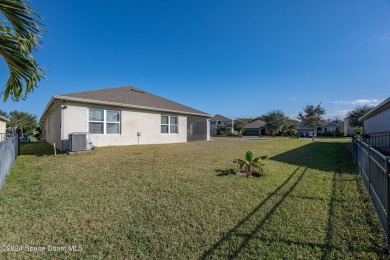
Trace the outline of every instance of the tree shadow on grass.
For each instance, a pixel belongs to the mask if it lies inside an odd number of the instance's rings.
[[[20,147],[20,155],[29,155],[42,156],[46,156],[55,155],[53,146],[45,142],[31,142],[29,143],[21,143],[19,149]],[[57,154],[61,154],[65,153],[65,152],[57,150],[56,152]]]
[[[294,181],[293,184],[274,205],[268,213],[263,217],[261,221],[256,224],[254,229],[249,233],[242,235],[241,229],[245,229],[246,226],[252,226],[252,224],[258,217],[258,215],[262,213],[262,209],[265,205],[267,203],[288,184],[299,171],[301,167],[298,167],[281,185],[272,192],[264,199],[246,216],[241,220],[212,246],[208,250],[204,252],[200,259],[206,259],[211,258],[216,255],[219,257],[231,259],[237,258],[239,254],[244,248],[248,243],[263,226],[266,222],[274,213],[278,207],[282,204],[285,199],[295,188],[304,176],[306,169],[301,172],[297,180]],[[222,248],[236,239],[237,237],[241,238],[241,242],[240,242],[238,247],[228,252],[224,255],[219,255]]]
[[[352,161],[351,156],[348,149],[348,143],[327,142],[318,142],[316,141],[274,156],[268,159],[284,163],[323,171],[332,172],[341,172],[353,174],[356,174],[352,165]]]

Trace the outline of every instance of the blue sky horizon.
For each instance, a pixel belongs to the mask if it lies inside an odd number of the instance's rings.
[[[47,68],[47,80],[42,80],[34,91],[28,95],[26,101],[0,103],[0,109],[8,112],[16,110],[32,113],[40,117],[51,97],[55,95],[130,85],[163,97],[211,114],[221,114],[232,119],[240,117],[256,117],[278,108],[293,119],[307,105],[320,103],[327,109],[327,118],[342,117],[350,110],[359,105],[376,105],[389,97],[390,69],[390,1],[384,0],[362,1],[312,1],[306,0],[286,1],[231,0],[221,1],[118,1],[108,3],[102,0],[90,1],[57,1],[41,2],[33,0],[31,4],[32,9],[42,16],[47,33],[42,36],[43,45],[34,56],[42,67]],[[3,85],[8,77],[8,67],[0,59],[0,81]]]

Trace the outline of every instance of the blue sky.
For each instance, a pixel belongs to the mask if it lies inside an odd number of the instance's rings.
[[[329,117],[342,116],[350,109],[362,104],[376,104],[390,96],[390,0],[345,0],[341,1],[283,0],[274,1],[252,0],[217,0],[213,1],[165,0],[135,1],[67,0],[39,1],[33,0],[31,7],[43,17],[47,32],[43,38],[43,44],[35,56],[40,65],[47,68],[47,80],[40,81],[39,86],[25,101],[0,103],[0,109],[8,112],[15,109],[41,115],[52,95],[130,85],[211,114],[222,114],[228,117],[255,117],[275,109],[280,109],[293,118],[305,105],[322,103]],[[0,60],[0,82],[5,83],[8,76],[7,66]]]

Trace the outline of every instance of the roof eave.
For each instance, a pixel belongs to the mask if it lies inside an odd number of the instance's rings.
[[[390,97],[388,98],[377,106],[372,109],[364,115],[358,119],[360,120],[358,121],[362,121],[390,107]]]
[[[1,116],[0,115],[0,119],[4,121],[9,122],[10,120],[8,118]]]
[[[149,107],[133,105],[114,102],[112,102],[96,100],[81,98],[65,96],[60,95],[56,95],[51,99],[58,99],[77,102],[93,104],[97,104],[104,105],[120,107],[137,109],[141,110],[154,111],[162,112],[175,113],[189,115],[199,116],[204,117],[211,118],[212,116],[208,114],[197,113],[182,111],[166,109],[164,109]]]

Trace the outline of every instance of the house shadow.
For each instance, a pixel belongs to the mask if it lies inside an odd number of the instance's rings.
[[[45,156],[50,156],[55,154],[54,149],[55,148],[46,142],[31,142],[27,143],[20,143],[19,150],[20,155],[26,155]],[[66,152],[64,152],[59,150],[55,150],[57,154],[62,154]]]
[[[271,160],[284,163],[318,170],[328,172],[357,174],[352,170],[354,169],[351,155],[348,150],[348,143],[328,142],[313,142],[297,148],[296,148],[269,158]]]

